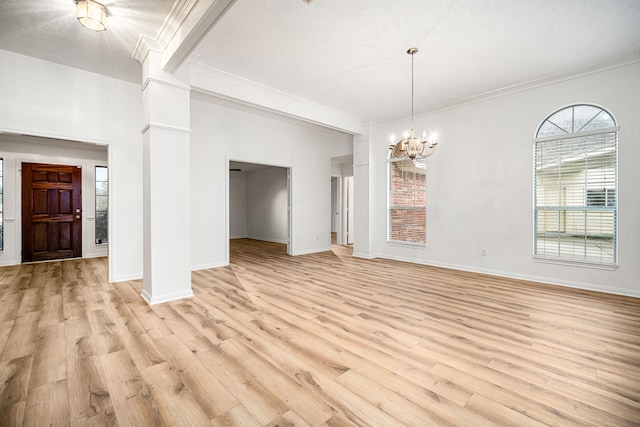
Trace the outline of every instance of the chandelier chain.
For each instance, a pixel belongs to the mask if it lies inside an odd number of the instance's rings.
[[[413,130],[414,116],[414,53],[416,52],[410,51],[411,57],[411,127]]]

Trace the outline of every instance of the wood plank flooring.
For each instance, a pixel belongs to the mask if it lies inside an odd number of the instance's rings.
[[[231,241],[231,266],[192,273],[194,298],[148,307],[140,297],[142,281],[107,284],[107,259],[73,260],[0,268],[0,426],[82,426],[86,425],[175,426],[493,426],[640,426],[640,299],[629,298],[384,260],[352,259],[348,247],[334,246],[332,252],[288,258],[283,245],[242,239]]]

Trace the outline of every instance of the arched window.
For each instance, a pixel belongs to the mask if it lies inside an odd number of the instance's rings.
[[[426,159],[419,159],[411,160],[403,158],[394,158],[390,151],[388,162],[388,241],[421,244],[426,243]]]
[[[549,116],[538,127],[534,141],[534,257],[546,259],[612,265],[617,264],[617,142],[618,128],[612,115],[602,108],[593,105],[579,104],[560,109]]]

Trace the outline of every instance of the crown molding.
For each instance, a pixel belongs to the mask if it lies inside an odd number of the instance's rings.
[[[196,45],[209,30],[230,8],[237,0],[177,0],[158,32],[154,37],[144,35],[140,36],[132,56],[141,64],[145,61],[150,51],[163,53],[163,62],[162,66],[165,71],[174,72],[188,59]]]
[[[191,133],[191,129],[187,128],[172,126],[154,123],[149,123],[143,127],[141,131],[142,134],[146,133],[150,130],[153,129],[157,129],[166,130],[174,132],[185,133],[189,134]]]
[[[275,113],[325,127],[354,135],[365,134],[368,128],[364,120],[346,113],[264,85],[196,62],[190,66],[190,74],[189,78],[192,91],[195,91]]]
[[[144,92],[150,83],[156,83],[165,86],[167,86],[187,91],[191,91],[191,87],[189,85],[177,83],[165,80],[152,77],[148,77],[143,83],[140,90]]]
[[[476,103],[530,90],[580,78],[635,64],[640,63],[640,41],[639,43],[639,52],[607,62],[570,70],[550,76],[492,90],[443,103],[415,112],[415,117],[424,116],[443,111],[449,110]],[[381,127],[406,122],[407,117],[402,117],[378,124],[377,126]]]
[[[177,30],[187,14],[192,10],[196,0],[179,0],[174,3],[172,8],[155,36],[141,35],[138,40],[132,56],[140,63],[142,64],[148,55],[149,51],[162,52],[168,43],[168,41]]]

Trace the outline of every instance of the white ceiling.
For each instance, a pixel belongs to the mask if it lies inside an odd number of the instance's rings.
[[[384,122],[408,116],[410,112],[410,56],[405,53],[410,46],[420,48],[415,57],[415,104],[417,113],[512,87],[564,76],[624,61],[640,59],[640,0],[316,0],[309,4],[302,0],[238,0],[193,50],[199,63],[344,112],[365,119]],[[74,17],[74,0],[0,0],[0,48],[25,54],[132,81],[140,82],[140,67],[131,56],[140,35],[155,36],[172,6],[173,0],[104,0],[111,13],[108,32],[95,33],[81,27]]]
[[[174,0],[106,0],[102,2],[107,8],[110,14],[107,20],[108,31],[95,32],[81,26],[76,18],[75,0],[0,0],[0,48],[97,73],[135,82],[141,82],[141,66],[132,56],[140,35],[155,36],[172,8]]]

